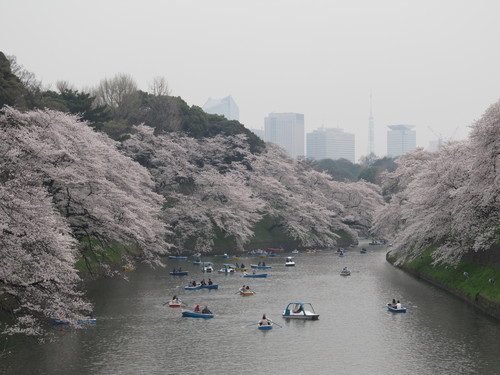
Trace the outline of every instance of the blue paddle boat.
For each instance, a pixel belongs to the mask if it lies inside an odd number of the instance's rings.
[[[212,314],[204,314],[200,312],[189,311],[185,310],[187,311],[182,311],[182,316],[185,317],[199,318],[208,319],[212,318],[215,316]]]
[[[211,285],[202,285],[201,288],[204,289],[218,289],[219,285],[217,284],[213,284]]]
[[[187,260],[188,257],[186,256],[169,256],[169,259],[174,260]]]
[[[244,274],[246,275],[242,275],[242,277],[247,278],[266,278],[268,274]]]
[[[202,288],[203,287],[199,284],[195,286],[194,286],[190,284],[184,287],[185,290],[198,290]]]
[[[399,308],[395,307],[390,304],[387,304],[388,311],[395,313],[406,313],[406,311],[407,309],[403,307]]]
[[[173,271],[169,273],[170,275],[175,276],[186,276],[188,275],[188,271]]]
[[[251,268],[254,269],[271,269],[272,267],[273,266],[257,265],[251,265]]]
[[[307,302],[290,302],[287,306],[282,314],[283,318],[292,319],[318,320],[320,315],[315,312],[311,304]]]

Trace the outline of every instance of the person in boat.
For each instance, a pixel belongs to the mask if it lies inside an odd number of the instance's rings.
[[[213,285],[213,283],[211,279],[209,277],[208,284],[209,285]]]
[[[265,263],[266,262],[262,262],[262,266],[266,266]]]
[[[235,267],[238,268],[239,268],[238,263],[235,263]]]
[[[251,288],[247,285],[244,289],[245,291],[249,291],[250,289]]]
[[[205,280],[204,279],[199,283],[203,286],[207,285],[206,284]]]
[[[175,294],[172,298],[172,302],[174,303],[178,303],[178,298]]]
[[[240,268],[245,268],[244,264],[242,263],[240,266]]]
[[[293,312],[297,314],[303,312],[303,310],[302,305],[298,305],[300,306]]]
[[[200,305],[197,304],[194,309],[194,312],[200,312],[201,308],[200,309]]]
[[[175,273],[177,272],[175,267],[174,267],[172,272]]]
[[[258,265],[259,266],[261,266],[261,262],[259,260]]]
[[[179,269],[178,268],[177,272],[182,272],[182,270],[180,266]]]
[[[263,316],[261,320],[259,322],[259,326],[266,325],[271,325],[271,320],[268,319],[266,315],[267,314],[263,314]]]
[[[244,284],[240,290],[241,291],[243,291],[243,293],[246,289],[246,287]]]
[[[402,306],[399,300],[398,300],[396,304],[396,308],[399,309],[403,308],[402,307]]]
[[[194,287],[198,285],[197,284],[196,281],[193,281],[191,285]]]
[[[395,308],[396,306],[396,301],[397,300],[393,299],[391,304],[390,305]]]
[[[344,272],[348,271],[346,266],[345,268],[344,266],[343,271]]]
[[[202,314],[212,314],[212,312],[207,308],[209,307],[205,306],[202,311]]]

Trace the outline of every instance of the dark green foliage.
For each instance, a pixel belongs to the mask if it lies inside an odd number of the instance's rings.
[[[4,54],[0,51],[0,108],[6,105],[26,109],[27,105],[25,98],[27,93],[26,89],[21,82],[19,78],[14,75],[11,70],[11,66],[9,61]]]
[[[316,164],[314,168],[319,171],[324,171],[330,175],[334,180],[339,181],[343,181],[347,180],[352,181],[356,181],[361,170],[361,165],[352,163],[348,160],[344,159],[333,160],[329,159],[323,159]]]

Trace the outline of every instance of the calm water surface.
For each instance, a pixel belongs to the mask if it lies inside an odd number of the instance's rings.
[[[299,254],[296,258],[297,267],[285,267],[283,256],[265,259],[266,263],[273,266],[267,279],[243,279],[240,275],[204,274],[189,261],[167,261],[167,269],[152,269],[144,265],[127,274],[130,280],[106,280],[92,283],[88,296],[94,301],[97,325],[80,330],[54,328],[55,341],[43,344],[23,340],[11,343],[11,354],[0,359],[0,374],[11,374],[293,374],[500,374],[500,322],[489,318],[461,301],[396,269],[385,261],[385,249],[368,247],[368,254],[359,254],[358,249],[351,249],[343,259],[327,250],[314,255]],[[174,293],[192,307],[196,303],[209,306],[216,316],[210,320],[182,318],[180,311],[163,305]],[[319,321],[286,321],[280,316],[287,303],[294,301],[309,301],[320,315]],[[219,290],[184,291],[183,284],[194,279],[198,281],[209,276],[221,286]],[[258,321],[264,312],[283,327],[266,332],[245,325]],[[405,314],[393,314],[386,311],[385,304],[393,298],[415,306]],[[251,297],[242,297],[236,293],[242,284],[249,284],[257,293]],[[189,277],[172,277],[167,274],[175,266],[191,271]],[[354,271],[350,277],[339,277],[339,272],[345,265]],[[245,257],[241,260],[248,266],[259,261],[258,257]],[[212,261],[219,267],[228,260],[213,257],[202,260]]]

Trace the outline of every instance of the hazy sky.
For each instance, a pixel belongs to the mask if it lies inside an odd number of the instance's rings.
[[[368,142],[368,121],[371,91],[373,95],[376,153],[385,155],[387,124],[414,124],[417,132],[417,145],[425,147],[440,134],[445,138],[462,139],[467,137],[469,125],[481,116],[489,105],[500,99],[500,0],[373,0],[319,1],[157,0],[0,0],[0,51],[17,57],[18,62],[45,84],[54,87],[57,80],[66,80],[80,88],[96,86],[101,79],[120,73],[130,74],[144,91],[155,76],[165,76],[174,96],[180,96],[190,105],[203,105],[209,97],[218,98],[232,95],[240,109],[240,121],[250,128],[263,128],[264,118],[271,112],[296,112],[305,114],[306,133],[320,127],[339,127],[356,135],[356,157],[366,154]]]

